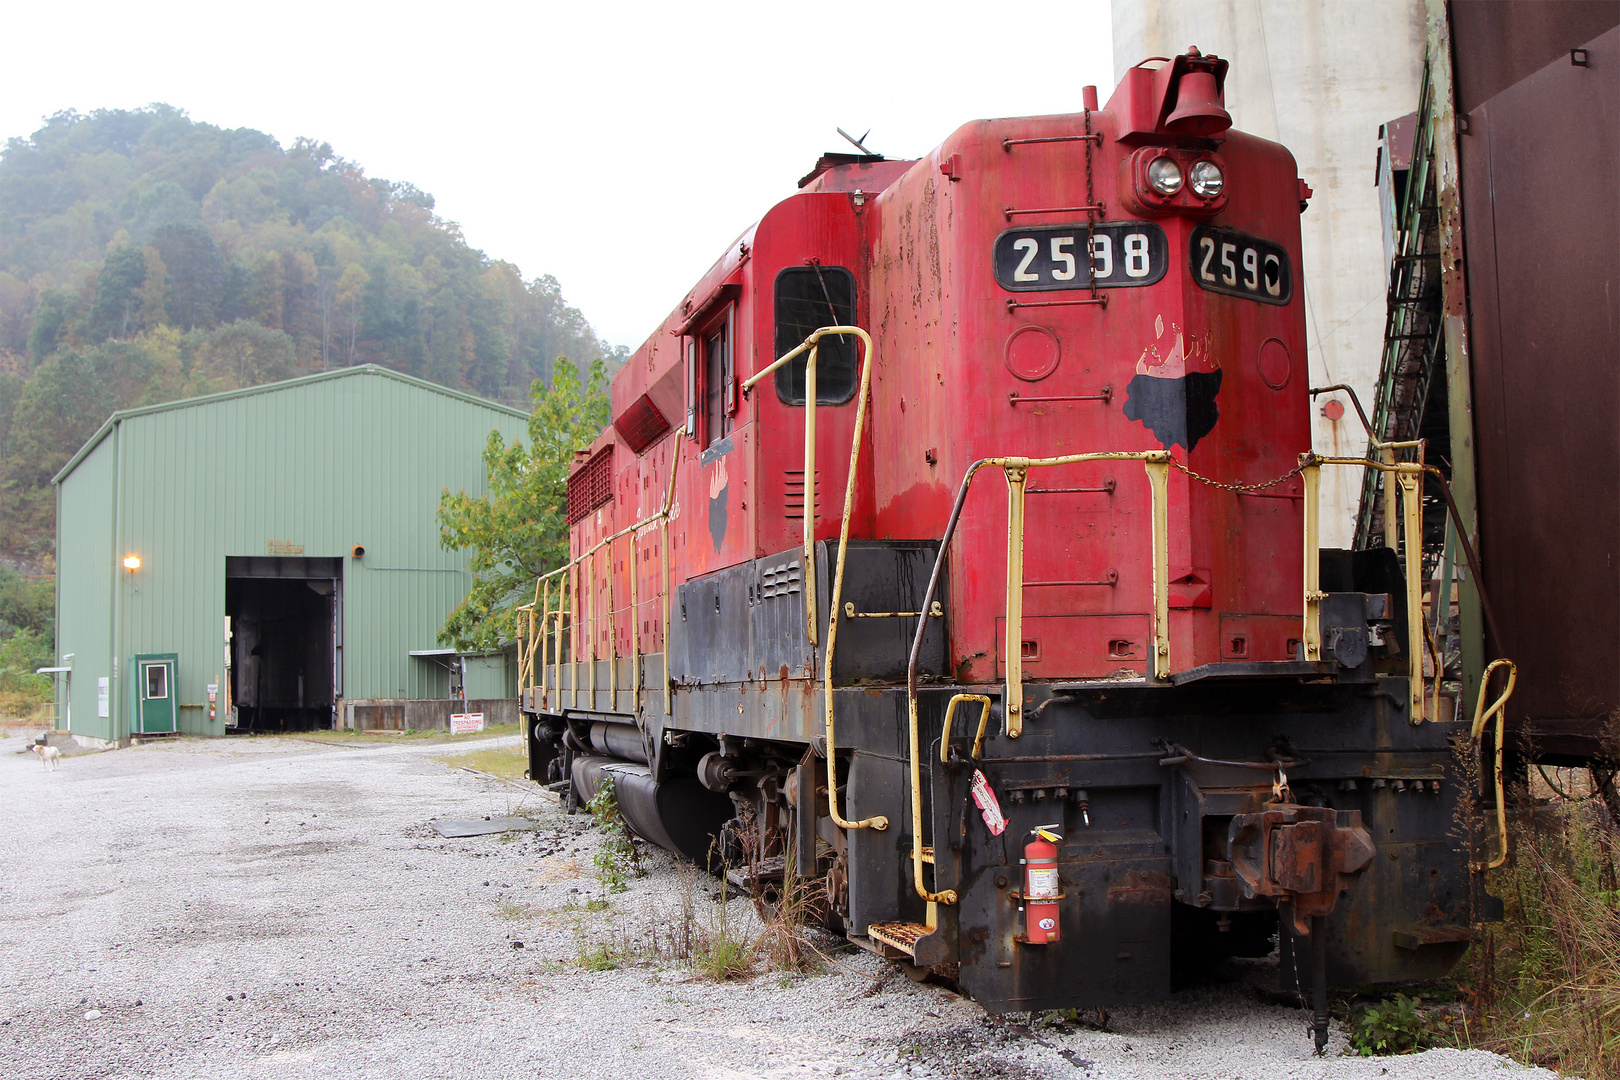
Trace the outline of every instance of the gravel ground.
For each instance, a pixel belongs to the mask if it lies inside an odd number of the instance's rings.
[[[515,742],[514,737],[472,743],[351,748],[274,738],[170,742],[68,759],[48,774],[19,738],[0,741],[0,859],[0,1076],[17,1080],[121,1077],[222,1078],[734,1078],[842,1077],[1174,1078],[1553,1077],[1481,1052],[1437,1051],[1396,1059],[1312,1058],[1304,1013],[1264,1002],[1243,980],[1186,991],[1159,1005],[1114,1010],[1107,1031],[1069,1024],[1031,1029],[1002,1021],[940,987],[913,984],[867,954],[838,949],[818,975],[763,974],[726,985],[699,980],[671,951],[724,916],[736,931],[758,927],[746,902],[716,903],[714,884],[657,853],[604,910],[591,861],[599,836],[584,816],[564,816],[550,796],[438,763],[434,756]],[[514,813],[535,818],[536,832],[447,841],[431,830],[429,820]],[[620,966],[593,972],[586,961],[607,956]]]

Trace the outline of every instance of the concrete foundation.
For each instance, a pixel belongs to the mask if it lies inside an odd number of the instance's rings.
[[[519,718],[516,699],[469,699],[464,709],[461,701],[446,699],[382,699],[354,700],[343,703],[342,725],[346,729],[364,731],[389,730],[449,730],[451,713],[470,712],[484,714],[486,726],[518,723]]]

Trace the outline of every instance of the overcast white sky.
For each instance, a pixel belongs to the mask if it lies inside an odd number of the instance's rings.
[[[11,3],[4,18],[8,60],[0,70],[0,138],[30,134],[49,113],[167,102],[208,123],[261,129],[286,144],[300,134],[326,140],[373,176],[409,181],[436,196],[438,214],[460,223],[470,243],[534,276],[549,272],[608,342],[636,347],[739,232],[794,188],[821,151],[848,149],[834,129],[871,134],[867,146],[892,157],[920,156],[971,118],[1077,111],[1083,84],[1096,83],[1105,101],[1113,86],[1108,0],[897,3],[393,3],[105,3]]]

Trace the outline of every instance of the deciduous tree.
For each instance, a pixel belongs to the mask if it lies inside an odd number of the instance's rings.
[[[466,650],[494,649],[515,639],[515,608],[533,599],[536,577],[561,565],[568,557],[568,534],[565,520],[567,477],[575,449],[589,445],[608,421],[610,412],[605,370],[601,361],[593,361],[584,380],[569,359],[559,357],[551,385],[533,383],[534,408],[528,424],[527,439],[505,443],[497,432],[491,433],[484,455],[488,486],[482,495],[445,491],[438,512],[441,545],[448,550],[467,550],[474,583],[460,604],[450,613],[439,635],[440,643]]]

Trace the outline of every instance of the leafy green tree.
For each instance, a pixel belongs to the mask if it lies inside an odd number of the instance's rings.
[[[30,355],[37,364],[68,342],[77,308],[76,297],[68,291],[61,289],[48,289],[40,295],[32,324],[27,336],[27,344]]]
[[[187,329],[212,327],[217,318],[225,287],[226,266],[219,250],[206,227],[199,224],[171,223],[154,230],[151,241],[163,261],[169,277],[168,316],[170,322]]]
[[[191,389],[192,394],[242,388],[281,380],[294,375],[296,360],[292,338],[283,331],[270,329],[254,321],[240,320],[200,335],[191,372],[196,383]]]
[[[49,638],[54,630],[54,581],[48,577],[28,577],[0,563],[0,639],[20,630],[27,630]]]
[[[0,270],[0,353],[19,353],[27,349],[27,337],[33,318],[34,296],[30,285],[13,275]]]
[[[110,342],[85,350],[59,352],[39,366],[25,383],[14,407],[5,446],[0,448],[0,549],[34,555],[49,550],[54,519],[54,494],[49,481],[114,410],[146,403],[156,369],[151,356],[137,344]]]
[[[0,349],[0,462],[4,461],[12,419],[15,413],[15,407],[28,380],[29,368],[24,357]]]
[[[128,246],[119,246],[109,253],[97,275],[87,328],[93,340],[123,339],[139,328],[139,317],[141,313],[141,292],[147,273],[145,256],[141,249]]]
[[[0,709],[42,703],[50,698],[50,678],[34,674],[39,667],[53,666],[54,594],[53,579],[48,577],[26,577],[4,565],[0,565]]]
[[[0,693],[9,697],[14,695],[31,704],[50,700],[50,678],[35,673],[39,667],[52,666],[52,645],[49,637],[33,630],[21,629],[0,641]]]
[[[473,583],[464,599],[449,615],[438,637],[442,644],[465,650],[493,649],[515,639],[515,608],[532,599],[536,577],[561,565],[568,558],[568,534],[565,520],[567,477],[575,449],[593,442],[611,416],[605,369],[601,361],[593,361],[583,382],[573,362],[559,357],[549,389],[537,380],[533,385],[534,408],[528,424],[528,442],[517,439],[506,445],[496,431],[491,433],[484,455],[488,483],[484,495],[444,491],[439,508],[440,544],[447,550],[469,550]]]

